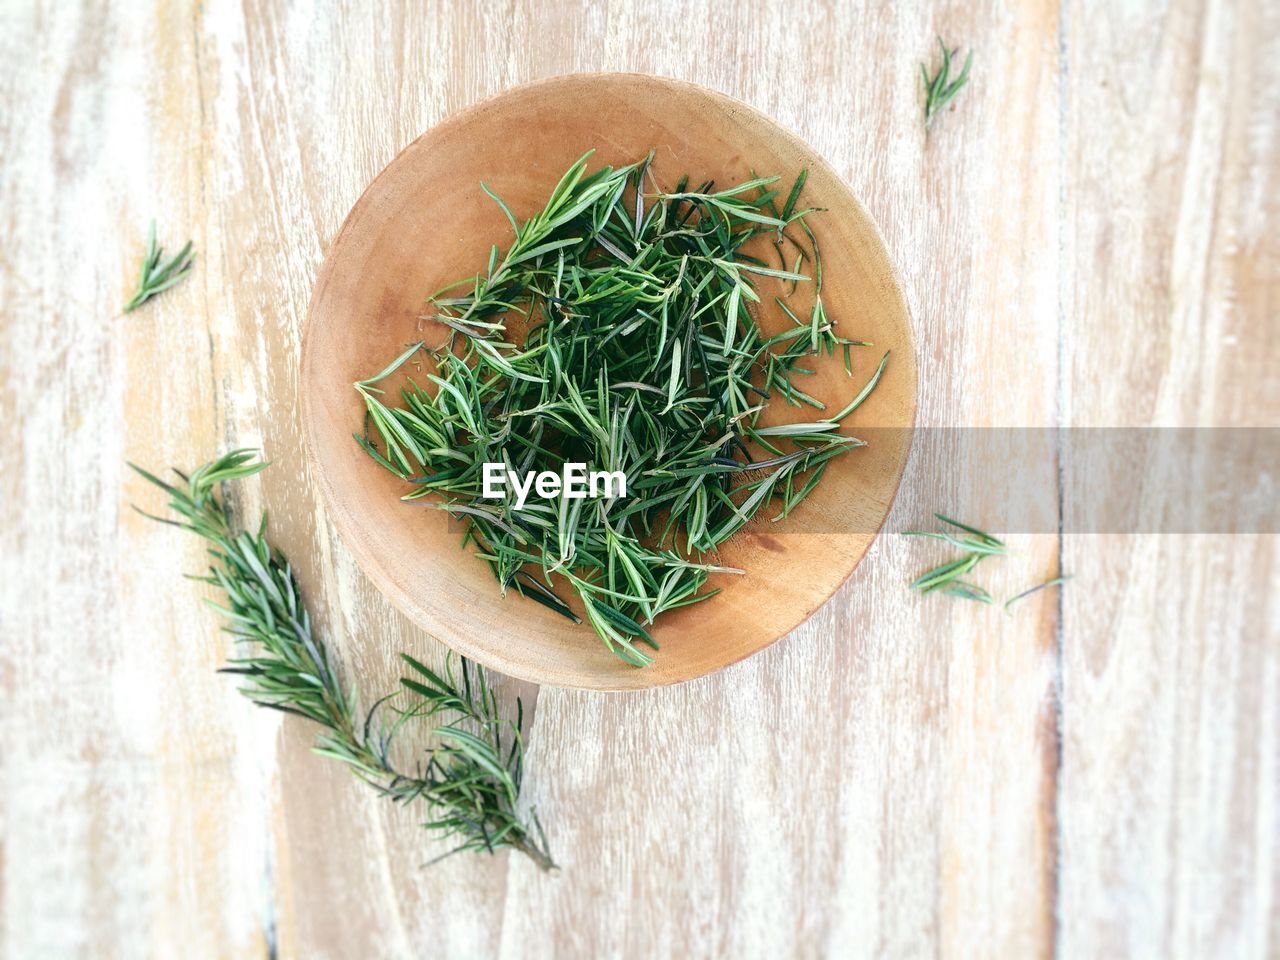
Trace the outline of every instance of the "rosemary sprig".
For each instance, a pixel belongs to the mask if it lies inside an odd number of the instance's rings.
[[[930,126],[935,115],[949,104],[968,81],[973,58],[972,49],[967,55],[960,74],[952,81],[950,77],[952,58],[958,51],[958,47],[949,49],[939,36],[937,40],[942,52],[942,64],[936,73],[931,78],[924,63],[920,64],[925,96],[925,125],[926,129]]]
[[[457,677],[449,661],[443,676],[405,655],[413,676],[401,680],[403,692],[378,699],[361,718],[356,711],[358,696],[354,686],[344,691],[324,644],[315,637],[288,560],[265,538],[265,514],[256,534],[234,530],[230,512],[216,494],[219,483],[250,477],[267,467],[249,450],[235,450],[188,474],[174,470],[182,482],[173,485],[130,463],[133,470],[168,493],[176,520],[145,514],[153,519],[186,529],[209,542],[212,562],[208,575],[194,578],[225,593],[225,605],[206,599],[207,604],[227,619],[225,630],[243,646],[244,654],[230,659],[223,671],[244,677],[243,693],[256,704],[302,717],[321,725],[314,751],[344,763],[359,778],[396,803],[424,802],[429,814],[424,826],[459,842],[451,852],[491,852],[506,846],[524,853],[544,870],[556,869],[535,813],[527,823],[516,810],[523,767],[522,706],[517,700],[517,721],[504,720],[482,669],[462,660]],[[388,757],[393,737],[404,723],[415,718],[440,718],[432,730],[432,745],[412,773],[399,772]]]
[[[671,191],[657,185],[648,158],[627,166],[587,171],[588,153],[565,173],[540,212],[521,222],[488,187],[515,234],[504,252],[494,245],[480,273],[436,292],[430,318],[449,328],[448,340],[435,351],[414,343],[377,375],[354,385],[366,405],[365,429],[354,438],[377,462],[409,483],[406,502],[447,511],[464,524],[463,544],[473,544],[505,591],[511,589],[573,620],[584,619],[613,653],[636,667],[649,663],[657,644],[646,628],[665,611],[707,599],[711,575],[742,573],[716,563],[716,549],[772,502],[782,519],[810,494],[831,459],[864,444],[839,430],[880,381],[889,358],[887,352],[848,405],[834,415],[800,387],[809,357],[841,353],[852,376],[852,349],[869,345],[840,335],[822,300],[822,260],[802,199],[806,177],[803,171],[781,199],[777,177],[757,177],[723,189],[682,179]],[[482,498],[482,469],[485,462],[504,463],[515,472],[560,471],[566,462],[627,474],[627,499],[515,503]],[[818,411],[808,422],[768,426],[760,419],[767,403],[777,399]],[[392,397],[383,383],[423,350],[426,378],[407,377]],[[757,319],[772,311],[785,329],[767,336]],[[772,249],[778,263],[754,256]]]
[[[194,260],[192,253],[193,243],[190,239],[175,256],[161,263],[163,249],[156,244],[155,220],[152,220],[149,228],[147,250],[140,268],[138,286],[133,296],[124,306],[124,313],[132,312],[152,297],[181,281],[191,272]]]
[[[1045,589],[1064,584],[1073,577],[1071,574],[1058,576],[1025,590],[1006,601],[1003,606],[1006,612],[1016,603],[1027,597]]]
[[[963,551],[962,556],[933,568],[920,575],[910,584],[910,588],[919,590],[923,594],[943,590],[944,594],[990,604],[995,602],[987,590],[959,579],[974,569],[985,557],[1008,554],[1007,547],[1002,541],[977,528],[935,513],[938,520],[971,535],[963,538],[947,532],[906,531],[903,535],[941,540]]]

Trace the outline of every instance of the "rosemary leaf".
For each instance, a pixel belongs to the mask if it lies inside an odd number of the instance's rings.
[[[944,595],[957,597],[971,600],[989,605],[995,602],[990,593],[980,586],[960,580],[956,580],[944,591]]]
[[[154,296],[178,283],[190,273],[193,267],[194,258],[192,254],[193,242],[189,240],[176,255],[162,262],[163,249],[156,244],[155,221],[152,220],[149,227],[147,249],[140,267],[138,285],[133,295],[123,308],[125,313],[132,312]]]
[[[959,48],[949,49],[939,36],[937,40],[942,52],[942,64],[934,76],[930,77],[925,63],[920,65],[925,93],[925,125],[926,129],[930,126],[936,114],[947,106],[968,82],[973,58],[973,51],[969,52],[959,75],[951,80],[950,73],[952,59]]]
[[[971,534],[976,538],[960,538],[946,532],[906,531],[905,536],[936,539],[962,550],[961,556],[931,569],[917,577],[909,586],[925,594],[940,590],[946,595],[992,604],[994,600],[983,587],[960,580],[988,556],[1007,554],[1008,550],[1003,542],[979,529],[951,519],[939,513],[934,516],[942,522]]]
[[[1021,592],[1008,600],[1004,604],[1004,608],[1007,613],[1014,604],[1027,597],[1042,590],[1057,586],[1064,584],[1073,577],[1069,574],[1055,577]]]

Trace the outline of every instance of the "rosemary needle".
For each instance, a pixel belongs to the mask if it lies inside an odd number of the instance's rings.
[[[710,598],[709,578],[729,571],[715,561],[716,549],[771,503],[784,518],[811,493],[831,459],[865,444],[839,428],[874,390],[890,362],[887,352],[845,409],[801,423],[766,426],[761,417],[769,403],[825,408],[800,387],[812,358],[841,354],[852,377],[852,350],[868,344],[842,336],[822,299],[822,260],[808,219],[819,211],[803,205],[806,172],[796,176],[779,208],[779,177],[756,177],[722,188],[684,178],[670,191],[657,184],[648,157],[628,166],[588,170],[589,153],[567,170],[540,211],[522,221],[485,185],[515,233],[505,251],[494,246],[479,273],[435,292],[429,317],[448,329],[446,341],[433,351],[414,344],[378,374],[354,385],[366,408],[364,428],[354,438],[377,463],[407,481],[406,501],[448,511],[464,524],[463,542],[488,563],[502,591],[512,590],[572,619],[584,619],[611,652],[635,667],[650,663],[658,645],[647,628],[664,612]],[[627,497],[561,503],[483,499],[483,464],[507,464],[511,470],[560,472],[566,462],[626,474]],[[406,376],[394,392],[383,383],[420,351],[428,373]],[[781,332],[767,336],[758,320],[767,311],[782,324]],[[766,263],[751,251],[772,248],[778,260]]]
[[[963,538],[946,532],[906,531],[905,536],[920,537],[940,540],[963,551],[962,556],[933,568],[920,575],[908,586],[925,594],[942,589],[945,595],[961,597],[989,604],[995,601],[985,589],[959,579],[975,568],[981,560],[988,556],[1008,554],[1007,547],[1002,541],[977,528],[935,513],[938,520],[971,535]]]
[[[162,262],[163,249],[156,243],[155,220],[149,226],[147,250],[140,268],[138,284],[134,294],[124,307],[125,314],[131,312],[156,295],[181,281],[191,272],[194,259],[192,255],[193,242],[189,240],[176,255]]]
[[[1006,612],[1017,602],[1033,594],[1042,590],[1061,585],[1071,579],[1072,574],[1058,576],[1030,588],[1016,595],[1005,602],[1003,606]]]
[[[988,591],[978,585],[955,579],[944,592],[945,595],[968,599],[990,605],[995,603],[994,599]]]
[[[314,752],[342,762],[353,774],[396,803],[423,802],[429,812],[424,827],[458,841],[452,852],[491,852],[506,846],[526,854],[545,871],[556,870],[535,813],[527,822],[516,810],[523,768],[522,707],[518,699],[516,721],[502,719],[495,694],[482,669],[463,660],[456,675],[450,659],[441,674],[404,655],[412,675],[401,680],[402,692],[376,700],[361,719],[356,713],[357,691],[341,684],[325,645],[316,637],[288,560],[265,538],[265,514],[256,533],[235,530],[230,512],[217,494],[219,484],[252,476],[267,467],[249,450],[235,450],[187,475],[175,470],[181,482],[171,484],[130,463],[132,469],[170,495],[169,506],[178,519],[147,517],[191,531],[208,542],[212,563],[208,575],[195,578],[221,591],[225,605],[205,600],[228,621],[224,629],[244,648],[222,671],[244,677],[243,693],[258,705],[303,717],[321,726]],[[431,746],[411,773],[394,768],[389,756],[392,739],[403,724],[416,718],[435,720]]]
[[[930,126],[935,115],[949,104],[968,81],[973,58],[972,49],[967,55],[960,73],[953,81],[950,77],[952,57],[958,52],[958,48],[949,49],[939,36],[937,40],[942,52],[942,63],[937,72],[931,78],[925,65],[921,62],[920,66],[925,95],[925,125],[926,129]]]
[[[945,595],[967,599],[993,606],[995,599],[981,586],[959,579],[975,568],[986,556],[1007,555],[1008,550],[1003,542],[980,529],[949,518],[939,513],[934,513],[937,519],[970,535],[962,538],[949,532],[907,531],[903,535],[939,540],[962,551],[962,556],[930,569],[911,582],[910,588],[925,593],[941,590]],[[1039,591],[1065,583],[1071,575],[1063,575],[1032,587],[1007,600],[1002,606],[1006,612],[1017,602]]]

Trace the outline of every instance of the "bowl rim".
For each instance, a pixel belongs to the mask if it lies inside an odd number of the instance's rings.
[[[879,538],[899,496],[905,471],[913,455],[919,411],[919,369],[914,321],[900,273],[878,224],[842,175],[800,133],[732,94],[679,78],[636,71],[577,71],[547,76],[506,87],[450,113],[429,126],[398,151],[367,184],[328,245],[308,301],[300,345],[298,388],[306,464],[320,489],[329,522],[356,561],[361,573],[393,607],[437,642],[464,657],[512,678],[547,686],[613,693],[626,693],[673,686],[712,675],[763,652],[801,628],[847,584]],[[338,264],[332,254],[375,197],[375,188],[422,139],[460,125],[504,97],[563,82],[593,79],[630,80],[682,88],[726,103],[779,130],[805,147],[812,158],[812,166],[820,168],[847,196],[883,251],[890,288],[905,321],[903,332],[911,357],[908,422],[899,428],[906,433],[905,448],[894,470],[892,488],[880,520],[861,552],[829,592],[806,605],[793,624],[770,641],[708,667],[677,673],[654,673],[654,681],[646,684],[576,683],[534,675],[498,655],[489,647],[446,641],[420,620],[395,589],[389,589],[370,571],[379,567],[371,549],[347,527],[350,520],[341,507],[341,500],[319,459],[312,393],[308,387],[315,310]]]

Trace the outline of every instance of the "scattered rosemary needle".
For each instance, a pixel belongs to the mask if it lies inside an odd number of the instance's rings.
[[[954,80],[950,80],[952,57],[958,52],[958,48],[949,49],[939,36],[937,40],[942,52],[942,63],[936,74],[931,78],[924,63],[920,63],[925,95],[925,125],[926,129],[930,126],[935,115],[949,104],[968,81],[973,58],[972,49],[968,54],[960,73]]]
[[[245,677],[244,695],[258,705],[300,716],[321,726],[314,752],[343,762],[355,776],[395,803],[423,802],[429,813],[424,827],[460,842],[447,855],[461,851],[491,852],[504,847],[526,853],[542,870],[556,871],[535,813],[527,822],[516,811],[523,768],[522,706],[517,699],[517,720],[502,719],[495,694],[482,669],[463,660],[456,676],[450,659],[441,675],[408,656],[402,656],[412,675],[401,680],[402,691],[376,700],[361,719],[356,712],[357,690],[342,687],[325,645],[315,637],[288,560],[265,539],[265,514],[256,533],[234,530],[230,512],[216,494],[219,484],[252,476],[267,467],[249,450],[235,450],[188,474],[174,470],[182,482],[171,484],[130,463],[133,470],[168,493],[176,520],[144,514],[153,519],[188,530],[209,542],[212,564],[206,577],[193,577],[225,593],[225,606],[206,599],[206,603],[229,621],[225,629],[246,651],[231,659],[223,671]],[[431,730],[431,745],[413,772],[399,772],[388,757],[392,740],[402,725],[416,718],[441,719]]]
[[[936,512],[937,519],[972,536],[963,537],[947,532],[907,531],[902,535],[940,540],[963,551],[962,556],[926,571],[910,584],[910,588],[926,594],[940,589],[945,595],[967,599],[990,605],[996,603],[991,594],[981,586],[959,579],[978,565],[986,556],[1007,555],[1008,550],[1003,542],[979,529],[956,521]],[[1041,590],[1062,584],[1071,579],[1070,575],[1063,575],[1037,585],[1007,600],[1003,605],[1006,612],[1017,602]]]
[[[163,251],[156,243],[156,225],[153,219],[149,228],[147,250],[140,269],[138,285],[134,295],[124,306],[124,313],[132,312],[152,297],[180,282],[189,274],[193,266],[192,243],[190,239],[175,256],[161,263]]]
[[[1072,574],[1058,576],[1032,587],[1016,595],[1005,602],[1003,606],[1007,613],[1013,604],[1039,591],[1063,584],[1072,578]]]
[[[909,585],[925,594],[942,589],[946,595],[961,597],[989,604],[994,602],[989,593],[980,587],[959,580],[972,570],[987,556],[1008,554],[1007,547],[1002,541],[979,529],[956,521],[938,513],[934,514],[938,520],[971,535],[966,537],[944,532],[906,531],[905,536],[921,537],[940,540],[963,551],[964,555],[925,572]]]
[[[988,591],[978,585],[955,579],[948,588],[944,591],[944,595],[958,597],[990,605],[995,603],[994,599]]]
[[[705,600],[711,575],[743,573],[715,563],[716,550],[771,502],[783,518],[810,494],[831,458],[865,445],[839,428],[877,386],[889,360],[886,352],[848,405],[834,415],[800,387],[809,359],[839,352],[851,377],[853,350],[870,344],[841,336],[822,299],[822,259],[808,219],[817,210],[803,206],[804,171],[783,194],[776,177],[756,177],[724,188],[683,178],[670,191],[657,185],[648,157],[627,166],[587,171],[588,152],[565,173],[541,210],[522,222],[488,186],[514,234],[504,252],[495,244],[479,273],[435,292],[429,317],[449,330],[444,343],[434,350],[415,343],[377,374],[354,385],[366,407],[364,430],[354,438],[374,460],[409,483],[406,502],[451,513],[501,585],[593,629],[611,652],[635,667],[650,663],[657,644],[647,629],[663,612]],[[516,503],[481,495],[486,462],[524,473],[561,471],[568,462],[626,475],[626,497]],[[761,412],[775,400],[817,411],[808,422],[765,425]],[[382,384],[421,350],[428,361],[425,379],[408,376],[392,398]],[[782,330],[769,336],[756,321],[770,312]],[[752,251],[776,255],[766,263]]]

